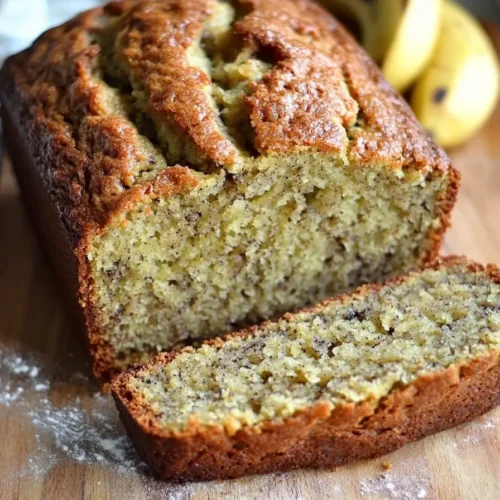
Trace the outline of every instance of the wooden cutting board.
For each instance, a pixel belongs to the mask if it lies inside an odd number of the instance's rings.
[[[343,467],[336,470],[304,471],[255,477],[234,481],[175,486],[156,481],[140,468],[125,439],[108,394],[101,396],[91,379],[85,356],[63,311],[52,280],[18,195],[17,187],[6,158],[1,174],[0,185],[0,499],[173,499],[325,499],[390,498],[413,499],[500,499],[500,408],[473,422],[414,443],[384,458]],[[500,263],[500,107],[481,133],[464,146],[450,153],[455,166],[463,173],[463,184],[458,205],[454,213],[454,226],[445,239],[444,253],[464,254],[481,262]]]

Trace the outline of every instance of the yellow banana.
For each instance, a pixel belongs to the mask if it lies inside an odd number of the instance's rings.
[[[494,110],[498,98],[500,85],[498,60],[493,45],[481,26],[467,11],[449,0],[445,0],[443,4],[441,30],[435,51],[428,67],[417,81],[412,94],[411,103],[416,114],[423,125],[443,147],[453,147],[470,138],[485,122]]]
[[[432,56],[434,48],[438,39],[442,0],[411,0],[404,2],[406,6],[399,25],[382,64],[382,70],[386,78],[397,91],[404,92],[414,82],[428,64]]]
[[[396,90],[403,92],[413,83],[428,63],[433,51],[438,36],[440,12],[442,0],[319,0],[324,6],[340,17],[353,17],[360,27],[362,44],[376,62],[380,64],[386,78]]]

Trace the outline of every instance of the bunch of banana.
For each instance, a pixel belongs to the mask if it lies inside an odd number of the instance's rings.
[[[495,108],[500,88],[500,75],[498,58],[490,40],[479,23],[464,9],[451,0],[320,0],[322,4],[341,18],[352,17],[360,28],[361,42],[375,61],[379,63],[386,78],[398,91],[405,92],[412,86],[411,105],[422,124],[443,147],[453,147],[470,138],[487,120]]]
[[[416,82],[411,97],[411,104],[417,116],[425,128],[431,132],[437,142],[446,147],[453,147],[468,139],[484,124],[495,108],[499,92],[499,68],[497,56],[490,40],[480,25],[467,11],[450,1],[444,0],[440,35],[429,65]]]

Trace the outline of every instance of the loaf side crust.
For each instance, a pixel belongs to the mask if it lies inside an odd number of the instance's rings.
[[[246,475],[266,473],[302,468],[330,468],[357,460],[377,457],[390,452],[410,442],[470,420],[500,404],[500,353],[492,353],[459,365],[453,365],[441,372],[425,374],[406,386],[398,387],[375,405],[369,401],[358,404],[342,404],[333,408],[330,402],[319,402],[281,422],[266,422],[257,426],[234,430],[213,426],[202,426],[193,418],[185,430],[179,432],[167,431],[161,428],[144,404],[128,387],[128,380],[137,373],[153,365],[170,363],[180,352],[163,353],[148,363],[131,368],[114,379],[110,387],[122,420],[138,452],[158,477],[173,481],[194,481],[235,478]],[[484,267],[460,257],[441,258],[427,267],[432,268],[461,264],[472,272],[486,272],[496,283],[500,283],[500,269],[494,266]],[[395,286],[405,278],[399,277],[380,284],[360,287],[357,291],[324,302],[324,304],[349,301],[354,295],[363,296],[386,285]],[[225,337],[256,335],[256,327]],[[224,339],[215,339],[205,343],[215,346],[222,346]],[[283,317],[293,319],[293,313]],[[314,307],[304,311],[315,311]]]

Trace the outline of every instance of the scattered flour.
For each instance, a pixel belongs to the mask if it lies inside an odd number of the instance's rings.
[[[58,384],[51,381],[39,361],[28,357],[23,357],[0,347],[0,406],[8,407],[10,411],[24,420],[23,425],[31,425],[34,430],[36,447],[24,467],[18,471],[18,475],[37,475],[44,476],[53,467],[64,460],[72,459],[76,462],[87,464],[100,464],[115,468],[120,471],[141,471],[145,467],[137,456],[122,427],[110,396],[101,394],[88,378],[79,373],[71,377],[70,384],[64,385],[64,402],[57,404],[51,397],[51,390]]]
[[[455,439],[448,444],[449,447],[458,450],[466,449],[479,444],[486,440],[490,440],[493,435],[496,439],[496,433],[488,432],[492,429],[494,429],[500,426],[500,416],[494,416],[490,414],[490,415],[481,416],[473,421],[458,427],[454,430],[455,435]]]
[[[431,481],[429,471],[425,460],[421,458],[416,458],[399,464],[390,471],[379,474],[377,477],[364,479],[360,481],[360,492],[363,497],[405,500],[428,499],[430,498],[429,494]]]

